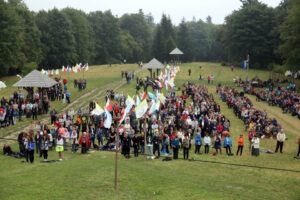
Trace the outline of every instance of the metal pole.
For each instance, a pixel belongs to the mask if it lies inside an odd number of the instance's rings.
[[[118,163],[118,158],[119,144],[119,131],[117,131],[117,143],[116,150],[115,165],[115,182],[114,189],[117,190],[117,177]]]
[[[146,158],[147,154],[146,152],[147,148],[146,150],[147,146],[147,142],[146,131],[145,132],[146,126],[146,117],[144,120],[143,133],[144,131],[144,161],[146,161]]]
[[[247,83],[248,81],[248,77],[249,63],[249,53],[247,56]]]

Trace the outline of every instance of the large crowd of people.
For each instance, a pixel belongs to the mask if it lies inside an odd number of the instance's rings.
[[[298,117],[300,120],[300,94],[296,92],[296,84],[291,83],[286,87],[275,87],[275,85],[284,83],[288,84],[288,80],[283,80],[278,79],[276,80],[270,79],[263,81],[258,78],[252,78],[249,82],[241,80],[241,77],[239,80],[235,79],[234,80],[235,85],[243,88],[244,93],[253,94],[251,95],[256,95],[256,101],[263,101],[267,102],[271,106],[278,106],[282,109],[283,113],[290,113],[294,116]]]
[[[258,101],[263,101],[267,102],[270,106],[278,106],[282,109],[283,113],[291,113],[293,117],[294,116],[298,117],[299,120],[300,118],[300,94],[293,91],[287,89],[283,87],[280,87],[275,90],[272,91],[268,90],[256,90],[255,93],[257,102]]]
[[[258,135],[261,137],[275,137],[282,129],[282,127],[274,117],[274,119],[268,118],[268,114],[264,109],[263,111],[256,109],[248,97],[243,95],[245,94],[233,88],[227,86],[223,87],[218,85],[217,92],[224,103],[225,101],[229,108],[233,109],[235,115],[243,121],[245,125],[245,131],[249,130],[249,139],[251,134]]]
[[[158,158],[163,154],[173,154],[173,159],[178,159],[179,150],[182,149],[183,158],[189,160],[192,148],[195,154],[208,154],[213,151],[213,155],[222,154],[222,149],[226,150],[226,155],[233,155],[232,146],[236,145],[237,149],[236,155],[242,155],[244,146],[244,137],[242,133],[237,141],[232,141],[230,135],[231,121],[221,113],[219,104],[214,101],[214,97],[205,86],[188,82],[177,92],[173,89],[166,94],[165,102],[160,102],[159,109],[138,119],[135,110],[135,105],[131,109],[123,123],[119,124],[120,119],[126,108],[126,97],[122,93],[116,94],[111,90],[107,91],[106,101],[111,100],[114,104],[111,112],[113,124],[108,129],[104,126],[107,116],[105,112],[98,116],[91,113],[96,106],[97,100],[91,101],[88,107],[76,111],[72,109],[59,113],[54,109],[50,111],[46,110],[45,113],[50,113],[51,124],[46,124],[41,122],[31,123],[29,132],[23,131],[18,135],[19,150],[18,157],[25,157],[27,162],[33,163],[35,153],[46,162],[48,158],[48,151],[54,150],[58,152],[59,161],[63,159],[63,152],[69,150],[75,154],[81,147],[81,153],[87,153],[90,149],[107,150],[119,150],[128,159],[132,152],[136,158],[140,154],[146,154],[148,158]],[[276,137],[277,143],[275,152],[283,152],[283,145],[286,137],[282,127],[275,119],[270,119],[267,112],[256,109],[244,93],[230,87],[223,87],[219,85],[216,90],[219,96],[245,124],[245,129],[248,133],[249,149],[255,157],[259,155],[260,138],[269,137]],[[10,102],[1,101],[1,106],[6,105],[14,106],[19,99],[19,95],[15,95]],[[6,144],[4,154],[16,155]],[[152,98],[148,97],[147,101],[150,104]],[[137,78],[137,83],[144,82]],[[45,99],[49,101],[46,95]]]

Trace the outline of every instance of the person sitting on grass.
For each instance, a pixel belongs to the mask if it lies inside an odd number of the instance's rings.
[[[11,147],[6,144],[4,144],[3,151],[3,155],[11,156],[13,154],[13,150],[12,152]]]

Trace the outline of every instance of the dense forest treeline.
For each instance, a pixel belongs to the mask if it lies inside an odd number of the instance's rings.
[[[241,0],[242,4],[240,9],[229,14],[225,19],[225,24],[217,25],[212,23],[212,19],[209,15],[205,21],[194,19],[190,22],[184,20],[176,27],[167,15],[163,15],[159,24],[155,24],[151,14],[144,14],[142,10],[135,14],[126,14],[120,17],[116,17],[109,11],[99,11],[87,13],[73,8],[57,9],[35,13],[29,10],[21,0],[0,0],[0,76],[18,73],[25,73],[34,68],[59,68],[63,65],[73,65],[78,62],[93,64],[119,63],[125,59],[130,63],[141,61],[146,62],[155,57],[164,63],[170,60],[169,52],[176,47],[182,50],[184,54],[181,58],[182,62],[195,61],[216,61],[238,65],[250,55],[250,67],[266,69],[272,69],[275,64],[284,64],[291,70],[300,70],[300,13],[300,0],[283,0],[278,7],[272,8],[256,0]]]

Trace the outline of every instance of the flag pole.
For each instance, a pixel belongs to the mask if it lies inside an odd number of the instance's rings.
[[[119,142],[119,131],[117,131],[117,143],[116,150],[115,165],[115,182],[114,189],[117,190],[117,178],[118,164],[118,156]]]
[[[146,157],[147,155],[146,151],[147,143],[145,127],[146,127],[146,117],[144,120],[143,133],[144,131],[144,161],[146,161]]]
[[[248,81],[248,77],[249,63],[249,53],[247,56],[247,83]]]

